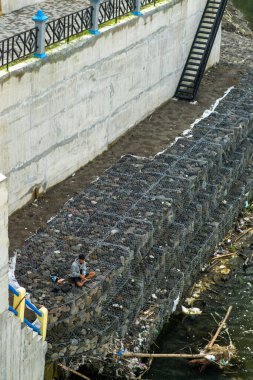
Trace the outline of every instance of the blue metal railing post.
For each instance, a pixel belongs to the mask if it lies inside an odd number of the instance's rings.
[[[100,0],[91,0],[92,12],[92,26],[90,30],[90,33],[94,35],[96,35],[100,34],[99,29],[98,31],[99,14]]]
[[[141,10],[141,0],[134,0],[134,9],[132,13],[132,14],[136,16],[140,16],[142,15]]]
[[[35,23],[35,25],[38,31],[37,38],[37,50],[34,56],[41,59],[46,57],[45,48],[45,34],[46,22],[48,19],[48,17],[44,14],[42,10],[38,10],[36,14],[32,19]]]

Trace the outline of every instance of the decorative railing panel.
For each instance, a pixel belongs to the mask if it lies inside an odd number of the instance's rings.
[[[118,15],[118,16],[122,16],[127,14],[133,11],[134,11],[135,0],[119,0]]]
[[[111,20],[116,19],[119,17],[127,14],[134,10],[134,8],[135,0],[107,0],[101,3],[100,2],[99,13],[99,22],[98,20],[99,25],[103,24]]]
[[[22,58],[35,52],[37,48],[37,28],[34,28],[27,31],[18,34],[4,40],[0,41],[0,67],[2,66],[9,65],[9,63],[13,62]]]
[[[156,4],[156,0],[142,0],[141,3],[141,7],[152,4],[155,5]]]
[[[46,24],[46,32],[45,37],[46,47],[66,39],[68,40],[71,36],[74,36],[86,30],[89,30],[92,26],[92,17],[93,7],[89,7],[82,10],[65,16],[55,20],[51,21]]]
[[[98,20],[99,25],[103,24],[117,17],[117,14],[116,9],[117,11],[116,4],[117,0],[107,0],[101,3],[100,2],[99,13],[99,22]]]

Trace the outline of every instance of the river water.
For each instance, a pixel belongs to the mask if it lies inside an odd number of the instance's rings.
[[[223,379],[238,380],[253,380],[253,284],[253,273],[245,276],[241,269],[242,263],[237,262],[237,269],[228,281],[218,285],[213,288],[214,293],[210,291],[204,295],[205,305],[199,305],[203,310],[203,314],[199,316],[180,316],[172,318],[171,322],[163,331],[156,343],[159,348],[156,352],[165,353],[190,353],[189,347],[200,349],[203,348],[210,339],[210,333],[216,330],[217,325],[213,318],[219,321],[223,318],[229,305],[233,305],[233,310],[228,323],[230,336],[238,351],[239,361],[235,367],[223,372],[211,367],[201,374],[196,369],[190,368],[186,360],[180,359],[155,359],[151,368],[146,378],[154,380],[181,380],[185,379],[190,380],[198,380],[202,379],[211,380],[219,380]],[[222,345],[229,345],[229,339],[227,334],[223,334],[224,338],[218,342]]]
[[[246,277],[241,269],[242,263],[238,262],[236,270],[229,280],[219,285],[214,288],[214,293],[206,293],[203,305],[203,314],[200,316],[190,316],[182,317],[182,315],[174,316],[163,330],[156,343],[157,347],[156,353],[189,353],[189,347],[202,349],[210,338],[210,332],[214,331],[217,326],[213,318],[219,321],[223,318],[229,305],[233,305],[233,309],[232,314],[229,320],[229,333],[233,342],[237,349],[239,360],[236,366],[226,371],[220,371],[214,367],[207,368],[204,373],[200,374],[197,369],[192,369],[184,359],[155,359],[150,370],[146,376],[146,379],[159,380],[220,380],[224,379],[237,380],[253,380],[253,270]],[[241,10],[253,29],[253,0],[233,0],[234,5]],[[229,338],[224,334],[224,345],[229,345]],[[222,340],[218,343],[222,344]]]

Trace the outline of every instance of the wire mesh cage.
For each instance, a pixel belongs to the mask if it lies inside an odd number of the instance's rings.
[[[149,340],[175,310],[181,297],[199,273],[212,251],[232,225],[244,202],[253,195],[253,170],[252,159],[253,127],[251,106],[244,103],[244,99],[249,99],[249,104],[253,104],[253,94],[247,90],[235,90],[228,94],[225,102],[219,105],[211,115],[193,126],[191,138],[182,137],[153,158],[144,158],[131,155],[124,156],[86,189],[66,203],[60,212],[41,230],[28,240],[22,252],[22,265],[17,265],[17,276],[38,301],[43,302],[49,309],[49,341],[61,351],[64,346],[68,346],[68,356],[74,356],[77,351],[101,355],[110,342],[138,333],[141,324],[134,324],[143,310],[151,311],[154,322]],[[51,283],[50,278],[52,271],[59,277],[69,281],[71,265],[81,252],[85,254],[88,270],[96,273],[95,277],[80,290],[73,285],[69,292],[64,294]]]

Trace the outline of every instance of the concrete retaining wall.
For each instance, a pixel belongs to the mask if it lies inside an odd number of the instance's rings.
[[[7,380],[44,380],[44,375],[45,357],[47,344],[40,339],[43,339],[31,330],[21,324],[18,318],[14,316],[11,312],[6,311],[0,315],[0,364],[0,378]]]
[[[49,53],[48,59],[42,60],[35,60],[12,67],[8,73],[0,72],[1,101],[0,108],[0,169],[8,177],[9,197],[9,212],[11,213],[30,200],[35,188],[42,192],[65,178],[106,149],[108,145],[149,114],[160,105],[173,96],[189,51],[205,5],[205,0],[174,0],[142,12],[145,14],[141,17],[132,16],[113,27],[106,27],[98,37],[87,35],[68,44],[64,44]],[[210,60],[211,65],[219,60],[220,32]]]
[[[45,357],[47,345],[46,342],[42,342],[42,338],[24,325],[20,323],[20,320],[7,310],[9,305],[8,284],[8,209],[7,182],[4,176],[0,173],[0,379],[11,380],[43,380],[44,376]]]
[[[118,338],[137,342],[135,348],[140,350],[149,346],[173,311],[187,288],[191,285],[217,244],[231,227],[244,203],[253,196],[253,91],[250,86],[253,76],[249,75],[238,89],[232,90],[211,115],[194,126],[191,136],[178,139],[176,143],[153,159],[125,156],[87,189],[74,198],[69,200],[48,226],[29,239],[21,252],[22,262],[17,264],[17,276],[20,282],[30,289],[35,303],[42,302],[49,308],[49,337],[50,345],[49,356],[53,359],[71,360],[72,355],[85,355],[89,358],[103,356],[120,348]],[[80,252],[85,253],[90,270],[96,270],[96,277],[81,290],[73,287],[66,293],[59,287],[54,287],[50,281],[52,271],[60,277],[68,278],[71,264]],[[135,323],[140,313],[155,300],[158,305],[153,317],[154,321],[152,330],[142,329],[143,322]]]

